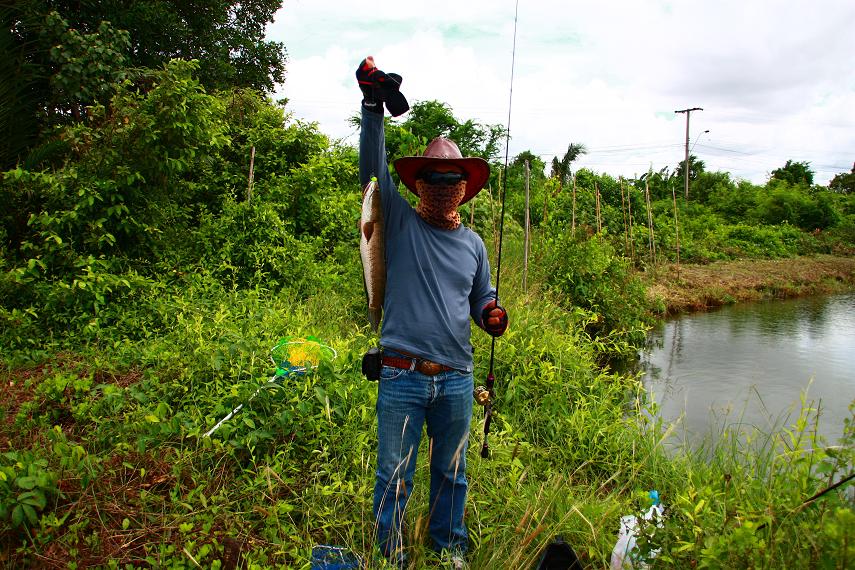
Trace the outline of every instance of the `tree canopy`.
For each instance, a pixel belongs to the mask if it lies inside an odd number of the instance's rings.
[[[434,100],[416,102],[400,126],[421,141],[422,145],[439,136],[447,137],[455,141],[464,156],[478,156],[488,161],[498,158],[499,144],[505,128],[501,124],[485,125],[470,119],[461,122],[455,117],[449,104]],[[403,141],[393,135],[390,139],[387,133],[387,141],[390,153],[396,157],[398,150],[405,150],[400,146]],[[401,154],[411,154],[412,150]]]
[[[840,173],[834,176],[834,177],[829,184],[829,188],[834,192],[842,194],[855,194],[855,163],[850,173]]]
[[[37,14],[56,12],[67,21],[70,27],[83,33],[94,33],[106,20],[113,28],[128,31],[130,44],[126,54],[131,67],[159,68],[172,58],[199,60],[198,78],[205,88],[250,87],[269,92],[284,76],[285,50],[283,44],[264,39],[265,28],[282,4],[282,0],[249,0],[238,2],[231,0],[137,0],[133,2],[82,0],[30,0],[28,10]]]
[[[771,172],[771,179],[779,180],[794,185],[812,186],[814,179],[814,173],[808,162],[799,162],[787,160],[786,165]]]
[[[197,78],[206,90],[246,86],[267,93],[284,78],[285,48],[281,43],[264,40],[265,27],[281,6],[281,0],[250,0],[243,2],[220,0],[142,0],[133,2],[82,0],[22,0],[12,5],[0,7],[0,45],[4,54],[0,67],[4,79],[0,94],[0,168],[10,167],[20,160],[43,134],[56,124],[79,119],[88,105],[107,102],[121,82],[127,79],[143,80],[142,70],[161,68],[172,59],[198,60]]]
[[[557,156],[553,157],[550,176],[558,180],[558,192],[563,186],[563,185],[570,181],[572,173],[570,169],[571,164],[580,156],[588,152],[584,144],[574,143],[570,143],[564,155],[560,160]]]

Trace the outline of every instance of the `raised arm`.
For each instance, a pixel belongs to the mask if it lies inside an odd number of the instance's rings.
[[[363,103],[360,136],[359,161],[359,168],[360,184],[364,186],[372,176],[376,176],[384,194],[395,189],[395,184],[390,174],[386,157],[385,137],[382,107],[379,112],[368,110]]]
[[[389,171],[385,142],[384,119],[384,103],[394,117],[402,114],[410,108],[405,97],[400,92],[401,76],[393,73],[387,74],[377,69],[372,56],[368,56],[359,65],[356,72],[356,78],[363,95],[361,107],[361,121],[359,159],[359,169],[360,183],[364,187],[372,177],[377,177],[386,212],[391,208],[398,207],[406,203],[397,191],[394,181]]]

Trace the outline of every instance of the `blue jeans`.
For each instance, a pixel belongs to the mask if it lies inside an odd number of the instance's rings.
[[[412,487],[423,423],[427,425],[427,434],[430,439],[430,472],[429,533],[436,549],[467,550],[468,534],[463,519],[468,484],[465,474],[465,458],[472,414],[473,376],[457,371],[442,372],[434,376],[427,376],[419,372],[383,366],[381,373],[377,404],[378,430],[378,458],[374,496],[377,542],[386,558],[401,560],[403,541],[401,529],[402,522]]]

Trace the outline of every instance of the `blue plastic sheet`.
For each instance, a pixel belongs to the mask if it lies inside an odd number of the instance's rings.
[[[357,570],[363,567],[362,560],[356,555],[350,552],[346,548],[327,545],[317,545],[312,550],[311,570]]]

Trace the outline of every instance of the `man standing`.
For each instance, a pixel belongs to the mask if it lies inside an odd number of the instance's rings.
[[[403,563],[402,519],[411,491],[423,424],[429,438],[430,467],[429,532],[437,551],[448,551],[461,562],[469,540],[463,517],[468,484],[465,474],[465,458],[472,414],[473,365],[469,318],[494,337],[504,334],[508,323],[507,312],[497,304],[486,249],[479,235],[462,225],[457,208],[478,193],[489,179],[489,163],[478,157],[463,157],[454,141],[442,137],[432,140],[422,155],[399,158],[394,165],[401,182],[420,199],[415,209],[398,193],[387,166],[383,118],[383,102],[396,117],[409,108],[399,89],[401,77],[378,70],[371,56],[362,61],[355,75],[363,92],[359,166],[362,185],[376,175],[381,192],[386,238],[386,290],[381,333],[382,367],[377,404],[378,428],[378,454],[374,500],[377,542],[385,556],[394,562]]]

